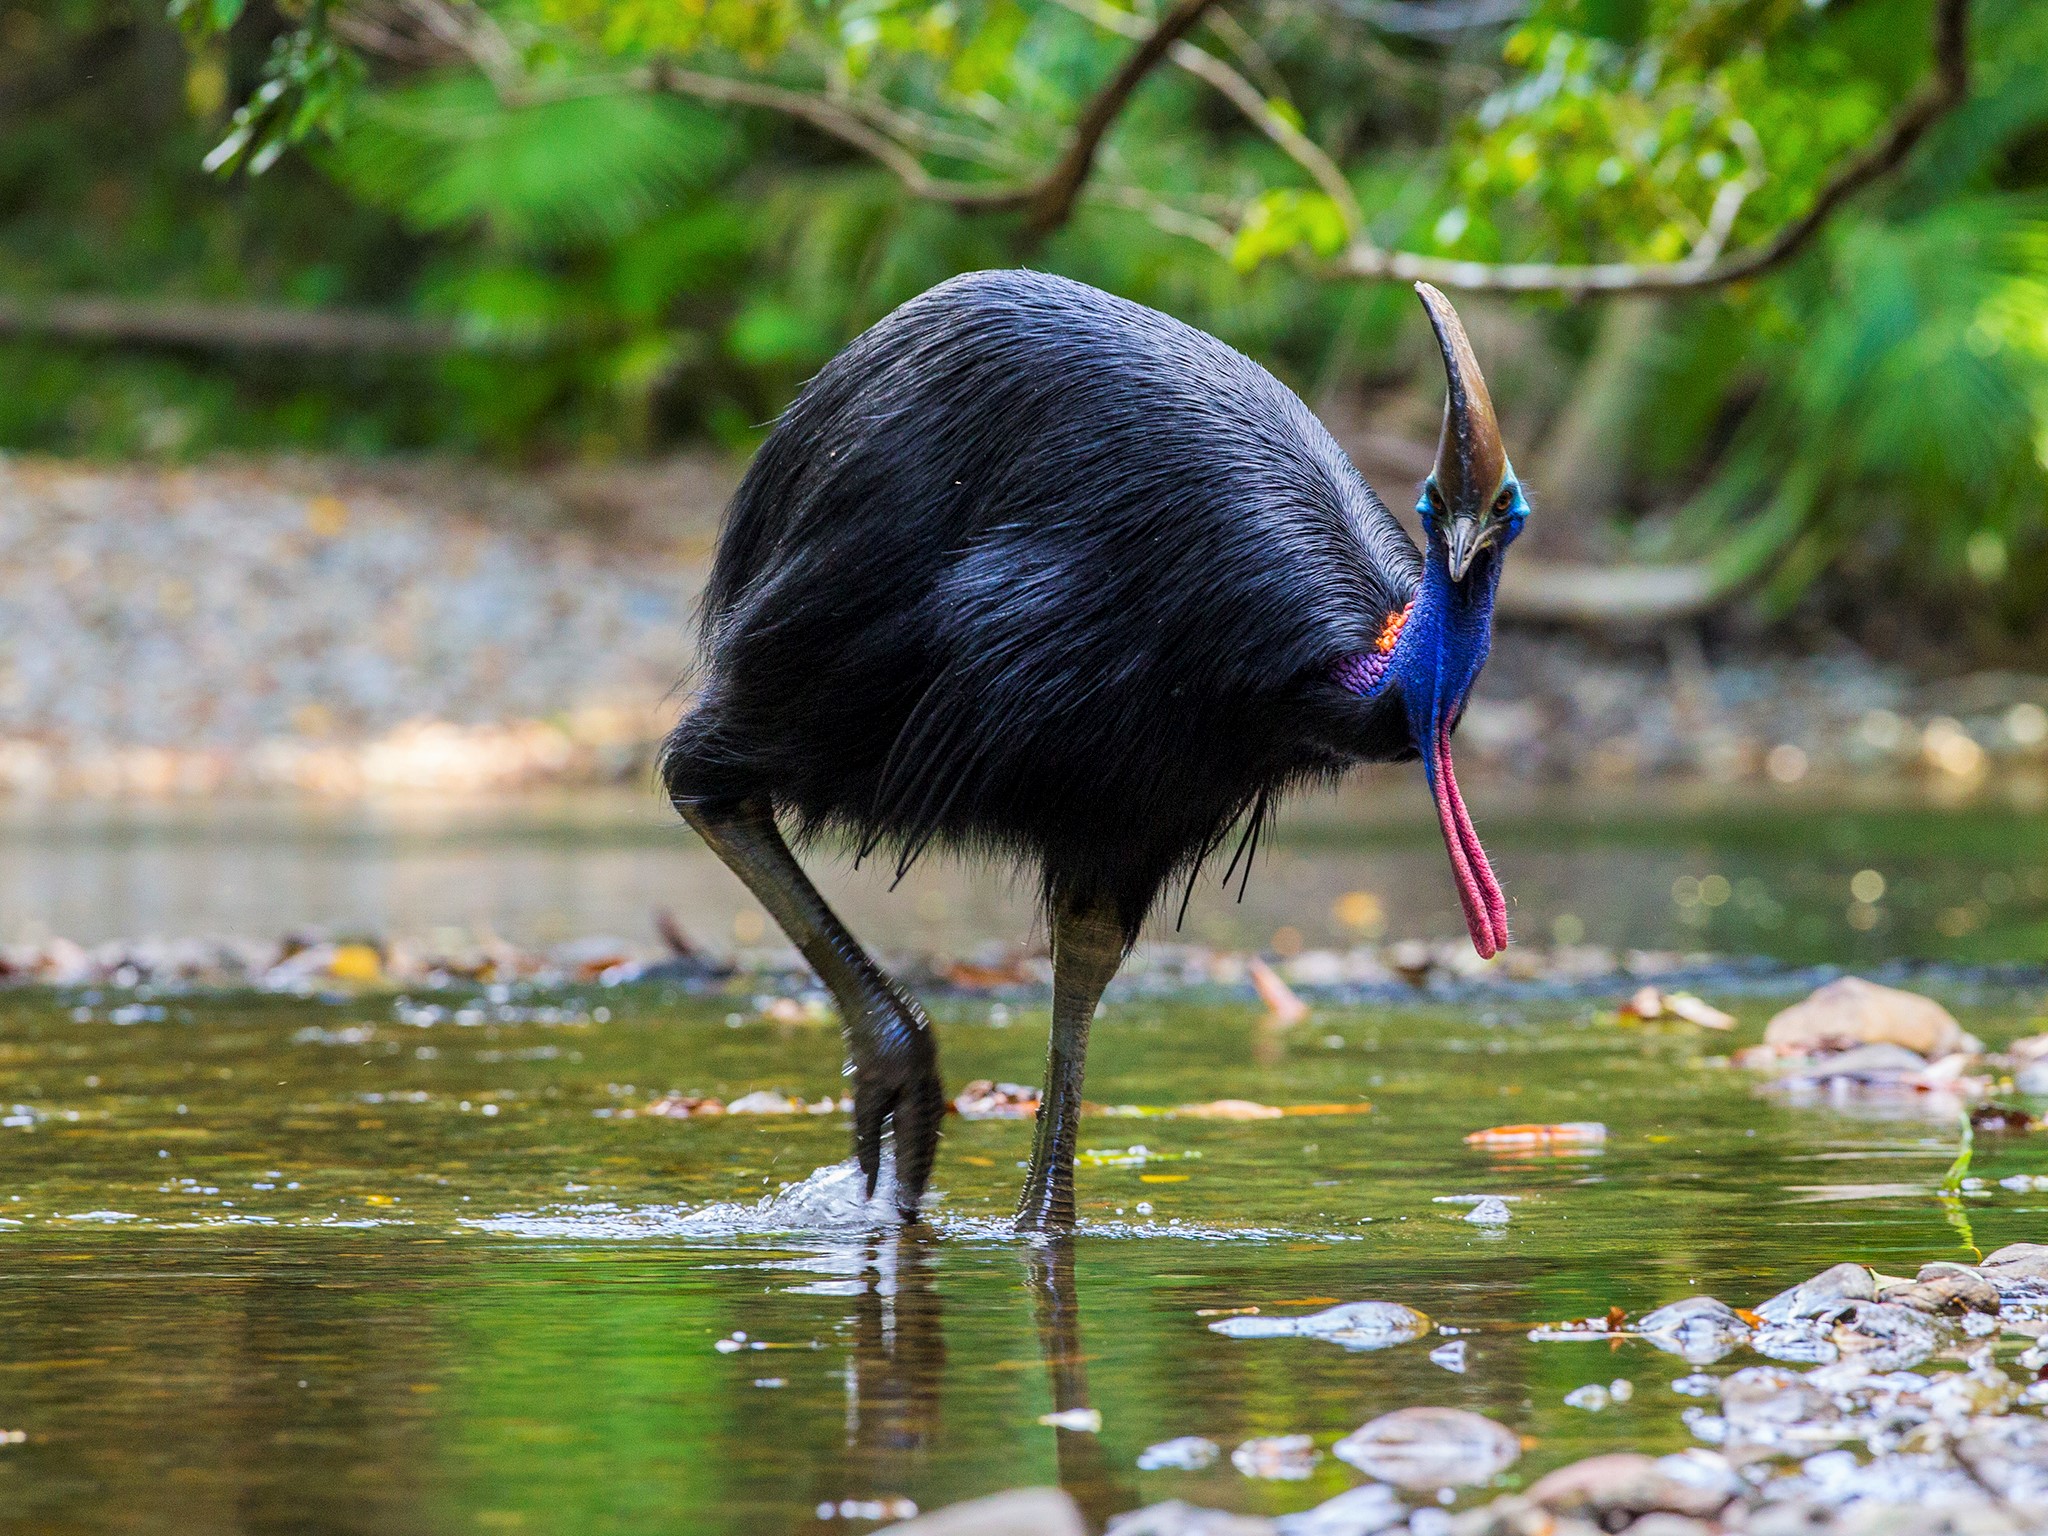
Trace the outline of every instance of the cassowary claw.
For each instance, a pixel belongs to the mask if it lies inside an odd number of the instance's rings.
[[[930,1029],[912,1004],[905,1004],[867,1033],[875,1048],[856,1054],[853,1066],[855,1155],[864,1178],[867,1199],[873,1199],[879,1183],[884,1129],[892,1130],[895,1144],[895,1203],[905,1225],[920,1220],[919,1206],[935,1160],[946,1103]]]

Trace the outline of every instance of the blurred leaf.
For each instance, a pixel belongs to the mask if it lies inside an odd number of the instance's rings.
[[[457,74],[368,100],[355,129],[335,152],[335,165],[344,179],[364,197],[393,208],[422,230],[450,230],[480,224],[506,244],[547,248],[601,243],[627,236],[721,169],[735,142],[729,126],[690,103],[642,95],[585,95],[508,107],[481,78]]]

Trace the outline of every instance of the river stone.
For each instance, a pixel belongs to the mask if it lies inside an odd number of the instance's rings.
[[[1755,1366],[1736,1371],[1723,1380],[1721,1388],[1721,1414],[1742,1440],[1774,1439],[1793,1429],[1825,1424],[1839,1416],[1831,1399],[1799,1374],[1776,1366]]]
[[[2030,1416],[1991,1419],[1974,1426],[1955,1443],[1955,1455],[1981,1483],[2015,1506],[2048,1509],[2048,1422]]]
[[[1286,1481],[1301,1481],[1311,1476],[1322,1455],[1306,1433],[1278,1436],[1257,1437],[1241,1443],[1231,1454],[1232,1465],[1241,1473],[1250,1478]]]
[[[1998,1289],[1978,1270],[1964,1265],[1940,1261],[1923,1266],[1915,1281],[1888,1285],[1879,1293],[1879,1300],[1907,1305],[1924,1312],[1939,1315],[1958,1315],[1968,1312],[1996,1315],[2001,1307]]]
[[[1996,1287],[2001,1297],[2006,1299],[2033,1300],[2048,1298],[2048,1244],[2014,1243],[2001,1248],[1988,1255],[1978,1269]]]
[[[1965,1033],[1946,1008],[1929,998],[1854,977],[1844,977],[1820,987],[1806,999],[1778,1013],[1767,1025],[1763,1043],[1783,1056],[1811,1055],[1871,1043],[1890,1043],[1932,1059],[1960,1050],[1981,1051],[1981,1044]]]
[[[1705,1295],[1680,1300],[1649,1313],[1636,1324],[1633,1331],[1664,1351],[1678,1354],[1692,1364],[1709,1364],[1721,1358],[1752,1336],[1752,1327],[1722,1301]]]
[[[1771,1297],[1753,1310],[1767,1322],[1777,1324],[1823,1316],[1839,1310],[1846,1302],[1876,1300],[1875,1283],[1871,1271],[1862,1265],[1845,1261]]]
[[[1769,1359],[1803,1364],[1826,1365],[1839,1359],[1839,1351],[1827,1334],[1830,1325],[1812,1320],[1772,1325],[1756,1330],[1749,1342],[1750,1350]]]
[[[1553,1514],[1589,1517],[1605,1527],[1615,1515],[1639,1516],[1658,1511],[1697,1518],[1707,1518],[1719,1512],[1740,1489],[1739,1482],[1723,1463],[1720,1477],[1706,1478],[1683,1455],[1658,1458],[1635,1452],[1620,1452],[1594,1456],[1557,1469],[1537,1480],[1522,1496]]]
[[[1306,1316],[1290,1318],[1255,1316],[1233,1317],[1209,1324],[1211,1330],[1232,1338],[1309,1337],[1331,1341],[1353,1350],[1377,1349],[1408,1342],[1427,1334],[1433,1325],[1429,1316],[1405,1305],[1378,1301],[1364,1301],[1332,1307]]]
[[[1370,1536],[1400,1523],[1408,1513],[1395,1491],[1381,1484],[1366,1484],[1340,1494],[1309,1510],[1277,1517],[1273,1524],[1281,1536]]]
[[[1012,1490],[954,1505],[878,1529],[873,1536],[1086,1536],[1087,1528],[1074,1501],[1062,1489],[1037,1487]]]
[[[1889,1302],[1855,1303],[1843,1320],[1836,1324],[1831,1337],[1847,1363],[1852,1360],[1873,1373],[1907,1370],[1932,1355],[1944,1341],[1945,1331],[1930,1315],[1907,1306]]]
[[[1141,1470],[1202,1470],[1213,1464],[1220,1455],[1220,1448],[1214,1441],[1198,1436],[1183,1436],[1154,1444],[1142,1450],[1136,1459],[1136,1466]]]
[[[1278,1536],[1273,1522],[1262,1517],[1242,1515],[1194,1506],[1180,1500],[1170,1500],[1110,1518],[1104,1536]]]
[[[1484,1483],[1512,1464],[1522,1452],[1519,1437],[1496,1422],[1467,1410],[1435,1407],[1402,1408],[1373,1420],[1338,1442],[1332,1453],[1371,1477],[1400,1487],[1429,1489]]]

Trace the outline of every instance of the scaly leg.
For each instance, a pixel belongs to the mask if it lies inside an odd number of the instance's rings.
[[[1091,1021],[1102,993],[1122,963],[1127,948],[1123,926],[1110,902],[1082,905],[1062,904],[1052,916],[1053,1012],[1046,1081],[1037,1123],[1031,1162],[1016,1218],[1019,1230],[1067,1230],[1074,1222],[1073,1168],[1081,1109],[1086,1050]]]
[[[763,798],[720,804],[678,802],[679,812],[773,916],[837,1000],[854,1087],[855,1149],[871,1198],[879,1176],[883,1126],[892,1120],[896,1147],[897,1206],[905,1223],[913,1222],[933,1164],[946,1103],[937,1070],[934,1035],[924,1013],[862,949],[818,893],[778,832],[772,806]]]

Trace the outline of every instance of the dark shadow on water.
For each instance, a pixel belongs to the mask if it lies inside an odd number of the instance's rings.
[[[1091,1409],[1075,1272],[1073,1239],[1055,1238],[1026,1248],[1025,1262],[1040,1347],[1051,1385],[1055,1413],[1084,1413]],[[1115,1476],[1099,1435],[1091,1430],[1055,1427],[1058,1483],[1076,1500],[1092,1530],[1101,1530],[1110,1517],[1137,1504],[1131,1486]]]

